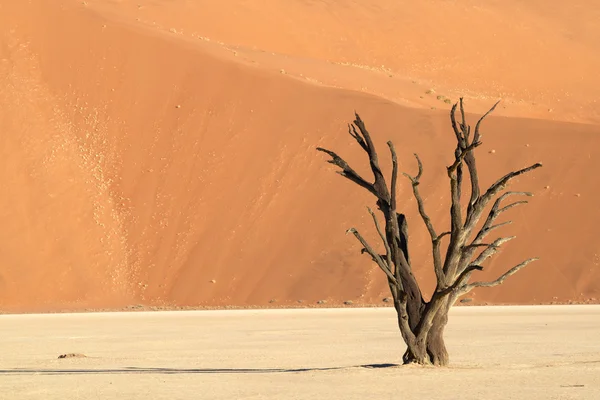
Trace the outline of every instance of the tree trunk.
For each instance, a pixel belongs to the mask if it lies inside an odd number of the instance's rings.
[[[419,342],[414,346],[409,346],[403,356],[403,363],[408,364],[431,365],[431,360],[427,351],[426,344],[423,342]]]
[[[435,316],[434,316],[432,324],[426,336],[426,344],[418,343],[414,348],[408,347],[403,356],[403,363],[406,364],[414,363],[424,365],[447,366],[449,363],[449,356],[445,344],[443,334],[448,321],[448,314],[452,301],[449,297],[442,300],[444,302]]]
[[[443,306],[438,312],[434,318],[432,326],[427,337],[427,351],[431,364],[438,366],[447,366],[449,363],[449,356],[445,344],[443,335],[445,327],[448,321],[448,316],[449,306]]]

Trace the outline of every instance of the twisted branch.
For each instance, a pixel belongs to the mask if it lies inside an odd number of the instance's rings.
[[[433,259],[434,263],[434,268],[438,284],[438,286],[442,286],[445,279],[442,265],[440,249],[440,241],[430,218],[425,210],[424,201],[419,191],[420,179],[423,173],[423,164],[416,152],[414,155],[417,161],[418,167],[418,171],[417,175],[413,177],[407,173],[402,173],[412,182],[413,193],[417,203],[419,213],[429,233],[432,244]]]
[[[375,251],[355,228],[351,228],[346,231],[347,234],[352,233],[362,245],[366,251],[372,258],[387,276],[390,281],[395,285],[402,287],[401,283],[397,281],[393,274],[379,254]]]
[[[537,260],[540,258],[531,258],[524,261],[512,268],[508,271],[495,280],[490,282],[475,282],[464,286],[459,290],[463,293],[467,293],[473,289],[477,287],[493,287],[497,286],[501,284],[509,277],[513,275],[526,266],[532,262]]]

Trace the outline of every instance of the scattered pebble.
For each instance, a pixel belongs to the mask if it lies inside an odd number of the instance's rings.
[[[354,303],[350,300],[347,300],[346,302],[345,300],[343,304],[346,305],[351,305]]]
[[[386,303],[392,302],[390,301],[393,300],[389,297],[386,297],[385,299],[384,297],[382,301]]]
[[[214,280],[209,281],[214,284],[215,282],[216,284],[216,280],[212,279]]]
[[[277,301],[275,299],[271,299],[270,301],[269,299],[269,303],[274,303]]]
[[[321,300],[317,301],[317,304],[325,304],[326,302],[326,300]]]
[[[63,354],[58,356],[58,359],[75,358],[86,358],[87,356],[83,354],[79,353],[66,353],[68,354]]]
[[[489,151],[490,154],[494,154],[497,152],[495,151],[497,150],[493,149]]]
[[[178,109],[182,107],[180,105],[176,105],[176,106],[174,107]]]
[[[581,194],[578,193],[574,196],[578,197],[581,197]]]

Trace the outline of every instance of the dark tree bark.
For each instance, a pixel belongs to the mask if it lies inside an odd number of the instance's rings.
[[[448,313],[458,297],[478,287],[491,287],[499,285],[506,279],[537,258],[529,259],[512,268],[492,282],[470,282],[473,272],[483,270],[482,264],[499,250],[500,246],[515,237],[500,237],[489,243],[483,242],[492,231],[511,222],[494,223],[500,214],[514,207],[527,203],[524,199],[503,206],[502,201],[511,196],[533,196],[526,192],[505,192],[500,194],[514,178],[540,167],[539,163],[504,175],[482,193],[479,181],[474,150],[481,145],[480,127],[483,120],[494,110],[498,103],[479,119],[473,132],[466,121],[462,99],[452,107],[450,115],[451,123],[457,143],[454,152],[454,161],[446,170],[450,185],[451,204],[450,209],[451,222],[449,231],[438,234],[425,209],[424,201],[418,189],[423,172],[423,164],[415,153],[418,169],[416,176],[403,173],[410,180],[420,216],[424,223],[431,239],[434,271],[436,278],[436,288],[430,300],[425,302],[418,282],[413,274],[409,249],[408,224],[404,214],[397,212],[396,192],[398,173],[398,161],[394,145],[391,141],[387,142],[392,161],[392,168],[389,186],[379,165],[379,158],[370,135],[359,115],[355,113],[355,120],[348,127],[349,133],[367,154],[373,177],[372,181],[362,177],[343,159],[332,151],[320,147],[316,149],[327,154],[332,158],[328,161],[341,169],[338,173],[374,195],[377,207],[383,216],[386,225],[382,228],[375,213],[368,207],[385,251],[383,255],[374,249],[355,228],[350,228],[346,233],[352,233],[363,246],[361,253],[367,253],[385,274],[397,313],[400,332],[407,346],[403,359],[403,363],[432,364],[438,366],[449,365],[449,356],[444,341],[444,330],[448,321]],[[464,173],[466,167],[470,184],[470,193],[466,206],[462,200]],[[494,199],[494,203],[479,231],[475,231],[475,227],[484,214],[485,208]],[[444,257],[441,251],[441,239],[449,235],[449,240]],[[456,113],[459,107],[461,122],[456,121]],[[463,207],[467,211],[463,217]]]

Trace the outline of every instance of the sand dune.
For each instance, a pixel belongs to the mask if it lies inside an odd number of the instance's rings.
[[[257,2],[234,0],[219,3],[211,0],[121,1],[92,0],[85,3],[112,20],[148,27],[153,30],[219,45],[254,65],[276,71],[283,68],[290,74],[304,80],[371,93],[412,106],[440,106],[437,94],[456,99],[460,96],[470,98],[471,107],[480,112],[493,100],[503,98],[506,109],[498,110],[497,115],[512,115],[569,121],[600,122],[597,100],[600,84],[596,71],[600,70],[600,29],[596,23],[600,18],[600,9],[591,0],[577,0],[561,3],[540,0],[524,1],[468,1],[426,0],[416,2],[392,0],[297,0],[284,2],[273,0]],[[437,95],[419,97],[430,88],[436,89]],[[360,69],[369,71],[357,77]]]
[[[517,184],[536,193],[529,207],[512,212],[516,222],[509,230],[518,236],[480,277],[491,278],[524,258],[539,254],[543,258],[499,288],[474,293],[475,302],[516,303],[595,301],[600,297],[600,256],[594,232],[600,219],[595,172],[600,169],[600,121],[594,98],[599,86],[598,28],[592,25],[595,11],[582,1],[567,10],[544,8],[543,12],[516,1],[480,5],[433,1],[400,7],[390,0],[371,5],[366,1],[320,2],[267,2],[259,8],[246,2],[170,1],[44,1],[0,1],[0,120],[3,192],[0,196],[0,310],[19,311],[121,307],[133,303],[176,306],[267,305],[272,298],[285,305],[326,299],[335,304],[348,299],[358,304],[378,303],[387,292],[381,275],[344,231],[353,225],[375,238],[365,207],[373,200],[339,177],[315,149],[316,145],[333,148],[364,172],[366,161],[344,129],[357,109],[381,145],[392,138],[399,149],[403,171],[415,169],[411,153],[418,151],[426,165],[423,190],[431,215],[440,227],[447,223],[447,184],[442,176],[452,142],[448,121],[449,106],[435,97],[465,95],[470,110],[479,113],[502,96],[504,107],[485,125],[485,146],[479,154],[483,181],[488,183],[508,170],[543,160],[545,167]],[[431,283],[427,238],[405,181],[400,187],[412,229],[411,246],[417,276]],[[523,22],[505,23],[517,6]]]

